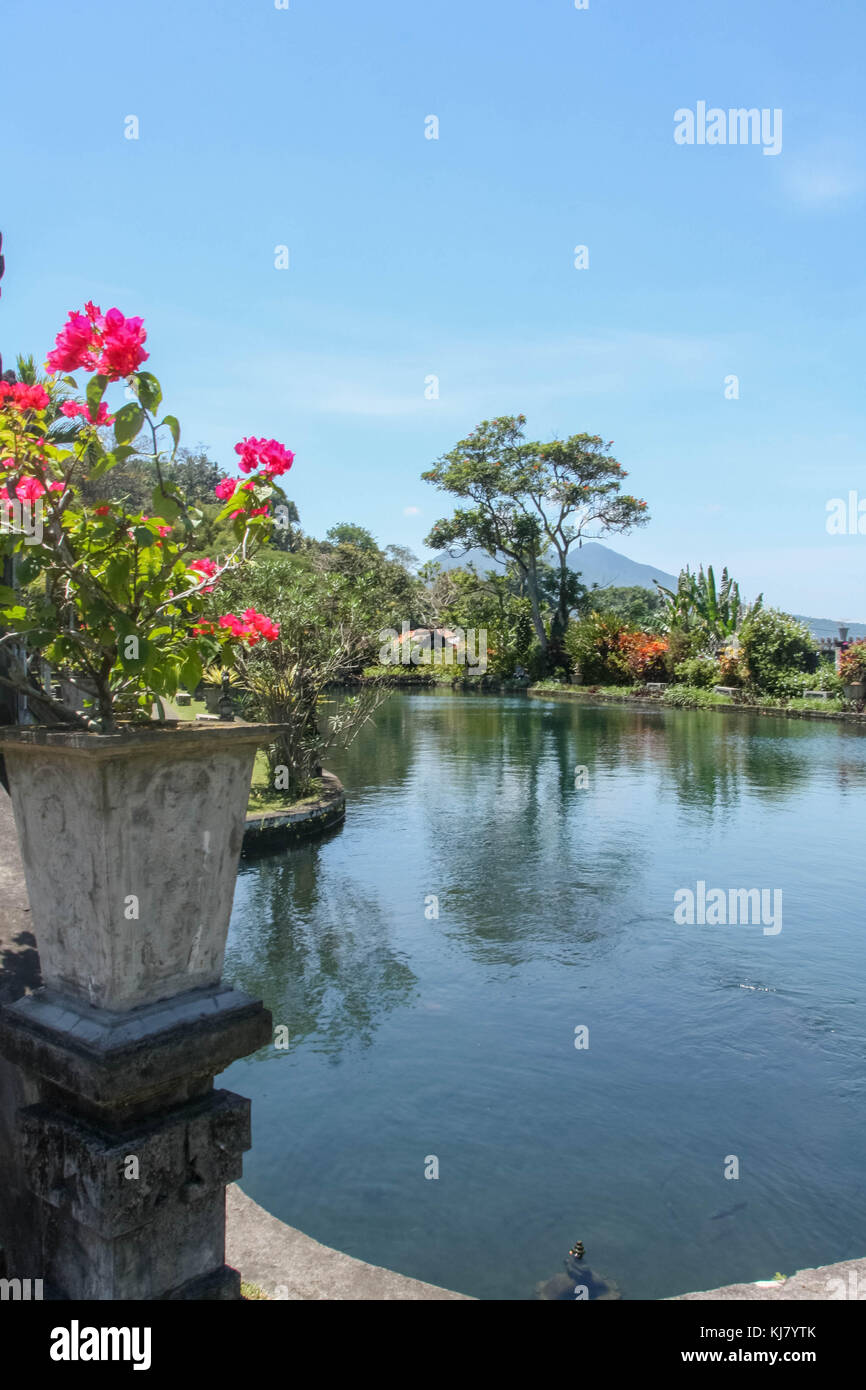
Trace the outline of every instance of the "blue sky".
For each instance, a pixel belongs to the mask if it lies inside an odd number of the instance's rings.
[[[533,438],[586,430],[609,438],[653,521],[613,547],[671,571],[687,561],[729,565],[745,592],[808,615],[866,621],[866,536],[826,534],[826,501],[866,491],[864,462],[864,55],[866,10],[858,0],[594,1],[579,11],[572,0],[289,0],[212,0],[52,3],[4,0],[0,49],[0,218],[7,264],[0,307],[0,350],[47,352],[67,311],[89,299],[146,318],[151,361],[189,445],[201,441],[228,467],[242,435],[273,435],[297,452],[288,490],[312,534],[344,519],[367,525],[379,539],[415,547],[449,503],[418,475],[483,417],[524,411]],[[759,146],[676,145],[674,111],[708,105],[782,109],[782,151],[768,157]],[[574,246],[589,247],[589,269],[574,269]],[[289,246],[289,270],[274,268],[276,246]],[[126,116],[139,117],[139,139],[123,138]],[[724,399],[727,375],[739,377],[739,400]],[[427,116],[439,117],[439,140],[425,139]],[[427,376],[439,377],[439,400],[425,399]]]

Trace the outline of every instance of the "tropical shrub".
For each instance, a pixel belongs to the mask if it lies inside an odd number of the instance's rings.
[[[807,691],[823,691],[836,696],[841,696],[843,692],[843,682],[831,667],[822,662],[815,672],[785,671],[779,673],[777,680],[775,693],[787,699],[804,698]]]
[[[621,621],[614,616],[592,613],[585,618],[570,622],[565,636],[564,645],[567,655],[584,684],[626,684],[632,680],[620,639],[624,630]]]
[[[702,688],[710,688],[721,683],[719,665],[713,658],[702,656],[687,659],[678,663],[674,669],[677,681],[685,685]]]
[[[748,673],[748,684],[758,692],[783,695],[792,674],[814,672],[818,658],[814,639],[808,628],[792,616],[776,609],[763,609],[752,614],[739,633],[743,664]]]
[[[668,640],[639,631],[622,631],[619,637],[619,648],[629,674],[633,680],[641,682],[658,678],[664,673],[664,658],[668,649]]]
[[[739,687],[746,683],[747,675],[739,645],[735,642],[731,642],[724,647],[718,658],[718,684]]]
[[[570,623],[565,640],[565,651],[585,684],[629,684],[659,678],[664,674],[664,664],[668,648],[668,639],[629,629],[617,616],[593,612],[587,617]]]
[[[858,639],[842,652],[839,659],[839,675],[843,684],[856,683],[866,680],[866,639]]]

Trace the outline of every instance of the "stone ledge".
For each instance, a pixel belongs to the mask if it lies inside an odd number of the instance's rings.
[[[244,1280],[258,1285],[273,1299],[295,1301],[409,1300],[414,1301],[476,1301],[469,1296],[428,1284],[367,1263],[325,1246],[280,1221],[262,1208],[234,1184],[226,1190],[226,1260],[240,1271]]]
[[[664,1301],[783,1301],[798,1300],[866,1301],[866,1259],[857,1259],[799,1271],[784,1280],[771,1280],[726,1286],[710,1290],[687,1293]]]
[[[345,817],[346,795],[343,786],[334,774],[323,772],[321,779],[326,789],[322,797],[298,810],[251,812],[247,814],[242,850],[244,856],[288,847],[314,835],[323,833],[341,823]]]
[[[129,1100],[139,1102],[193,1076],[212,1076],[237,1058],[257,1050],[272,1039],[272,1018],[261,1002],[233,989],[219,986],[212,990],[194,990],[159,1003],[123,1013],[72,1005],[68,998],[61,1002],[44,989],[0,1009],[0,1052],[26,1071],[97,1106],[117,1106]]]

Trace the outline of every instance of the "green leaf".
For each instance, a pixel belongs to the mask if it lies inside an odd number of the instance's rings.
[[[129,601],[129,584],[131,557],[128,553],[122,553],[113,557],[105,568],[105,583],[110,595],[117,603],[122,604]]]
[[[95,375],[87,385],[86,396],[91,415],[95,420],[101,402],[108,384],[108,377],[103,375]]]
[[[180,432],[180,426],[177,418],[172,415],[166,415],[160,423],[159,427],[165,426],[169,429],[172,435],[175,451],[179,445]]]
[[[152,412],[159,408],[162,398],[162,393],[160,384],[155,376],[147,372],[141,372],[137,378],[137,384],[139,400],[144,407]]]
[[[16,605],[2,610],[2,615],[7,621],[16,622],[26,618],[27,614],[26,608],[20,605]]]
[[[101,477],[122,461],[116,452],[104,453],[93,462],[89,470],[89,479],[95,480]]]
[[[15,604],[17,596],[15,590],[8,586],[0,585],[0,605],[8,605]]]
[[[133,533],[136,541],[141,548],[147,548],[153,546],[158,538],[147,526],[136,526]]]
[[[189,651],[181,669],[181,681],[186,691],[193,692],[201,680],[203,668],[202,663],[195,651]]]
[[[118,411],[115,417],[114,430],[115,438],[118,443],[124,443],[135,438],[142,426],[144,418],[144,412],[136,402],[129,402]]]
[[[154,512],[159,514],[166,522],[171,523],[175,522],[181,513],[181,509],[177,500],[166,488],[165,492],[158,485],[152,492],[152,504]]]

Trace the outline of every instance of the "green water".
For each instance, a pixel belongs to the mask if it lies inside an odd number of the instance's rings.
[[[283,1220],[354,1256],[483,1298],[530,1299],[580,1238],[592,1271],[614,1281],[624,1298],[657,1298],[865,1254],[866,1214],[863,1173],[866,1072],[866,956],[864,898],[866,739],[851,726],[684,711],[647,711],[534,699],[397,693],[347,752],[327,760],[347,786],[346,825],[314,845],[241,865],[229,943],[226,976],[263,999],[291,1035],[288,1050],[269,1048],[229,1069],[220,1082],[253,1098],[254,1147],[245,1157],[244,1189]],[[676,924],[673,894],[700,881],[710,887],[780,889],[783,926]],[[579,1027],[588,1028],[588,1048],[574,1047]],[[577,765],[586,767],[588,786],[575,788]],[[433,1155],[439,1178],[424,1178]]]

